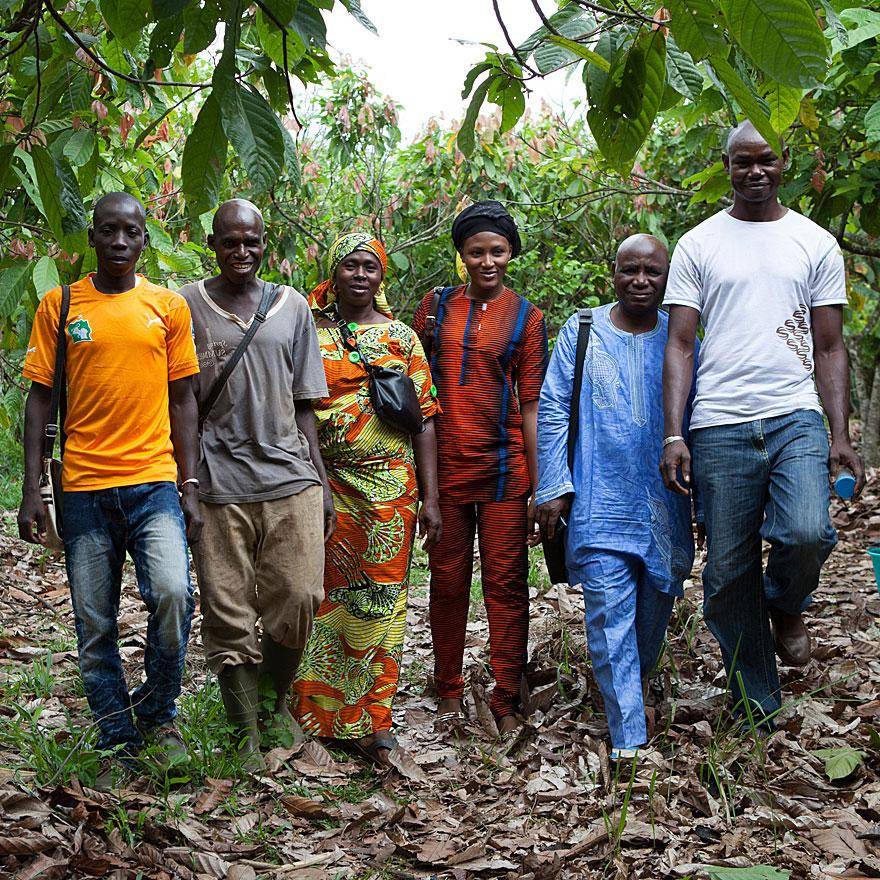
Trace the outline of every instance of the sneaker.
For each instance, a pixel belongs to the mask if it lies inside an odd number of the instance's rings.
[[[164,772],[189,763],[190,757],[188,752],[175,723],[169,722],[146,730],[142,730],[148,757]]]

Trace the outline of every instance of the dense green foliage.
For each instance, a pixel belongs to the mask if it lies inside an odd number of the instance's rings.
[[[432,124],[412,143],[401,143],[395,104],[355,71],[336,69],[327,56],[324,17],[335,0],[261,0],[249,6],[228,0],[74,0],[60,10],[49,0],[0,0],[0,353],[4,378],[0,420],[18,425],[22,401],[14,379],[37,299],[60,280],[72,280],[93,267],[84,236],[92,203],[101,192],[124,188],[147,203],[152,245],[142,264],[146,275],[174,287],[210,268],[203,244],[213,205],[232,194],[253,198],[264,210],[271,236],[267,273],[307,288],[321,278],[323,253],[336,234],[355,225],[370,225],[388,244],[392,259],[388,282],[391,301],[405,318],[426,290],[456,280],[448,227],[463,198],[497,197],[508,203],[524,230],[525,251],[512,267],[512,284],[543,306],[552,330],[579,304],[607,299],[609,268],[616,242],[631,230],[649,230],[674,243],[683,230],[723,205],[730,189],[719,158],[728,125],[747,115],[770,139],[784,133],[792,158],[782,198],[831,230],[849,254],[853,305],[846,328],[854,364],[856,398],[873,439],[880,420],[877,293],[880,222],[880,4],[838,0],[670,0],[663,9],[635,1],[606,10],[585,0],[563,2],[525,43],[506,53],[494,48],[467,77],[468,108],[462,126]],[[565,119],[523,112],[529,79],[567,73],[584,98]],[[292,106],[288,77],[320,85],[314,97]],[[344,0],[348,10],[370,28],[356,0]],[[479,114],[485,99],[501,109],[489,117]]]

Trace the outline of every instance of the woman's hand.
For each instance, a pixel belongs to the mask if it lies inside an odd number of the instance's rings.
[[[427,552],[438,544],[442,536],[442,518],[438,502],[435,498],[429,498],[422,502],[418,515],[419,529],[419,536],[424,538],[423,547]]]

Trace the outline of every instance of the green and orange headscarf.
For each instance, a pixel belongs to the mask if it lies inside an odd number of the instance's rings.
[[[389,318],[393,317],[385,295],[384,277],[387,269],[388,258],[384,245],[370,233],[362,231],[355,231],[340,236],[331,246],[328,257],[328,269],[329,277],[314,288],[309,295],[309,305],[314,310],[323,311],[332,305],[336,298],[336,293],[333,286],[336,269],[347,256],[357,251],[366,251],[374,255],[379,260],[382,270],[383,279],[374,298],[375,309]]]

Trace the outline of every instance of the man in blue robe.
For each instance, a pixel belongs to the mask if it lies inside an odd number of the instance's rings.
[[[618,248],[614,266],[614,286],[617,302],[594,309],[579,405],[579,424],[573,474],[568,467],[567,441],[578,329],[578,315],[571,316],[558,335],[540,397],[538,419],[539,484],[535,497],[537,522],[545,536],[552,537],[560,517],[567,520],[566,559],[570,583],[583,585],[587,638],[595,677],[603,696],[614,758],[626,758],[647,741],[643,686],[660,655],[675,597],[681,596],[694,559],[690,498],[666,490],[656,464],[663,441],[662,373],[668,316],[660,311],[670,261],[666,247],[653,236],[641,234],[628,237]]]

